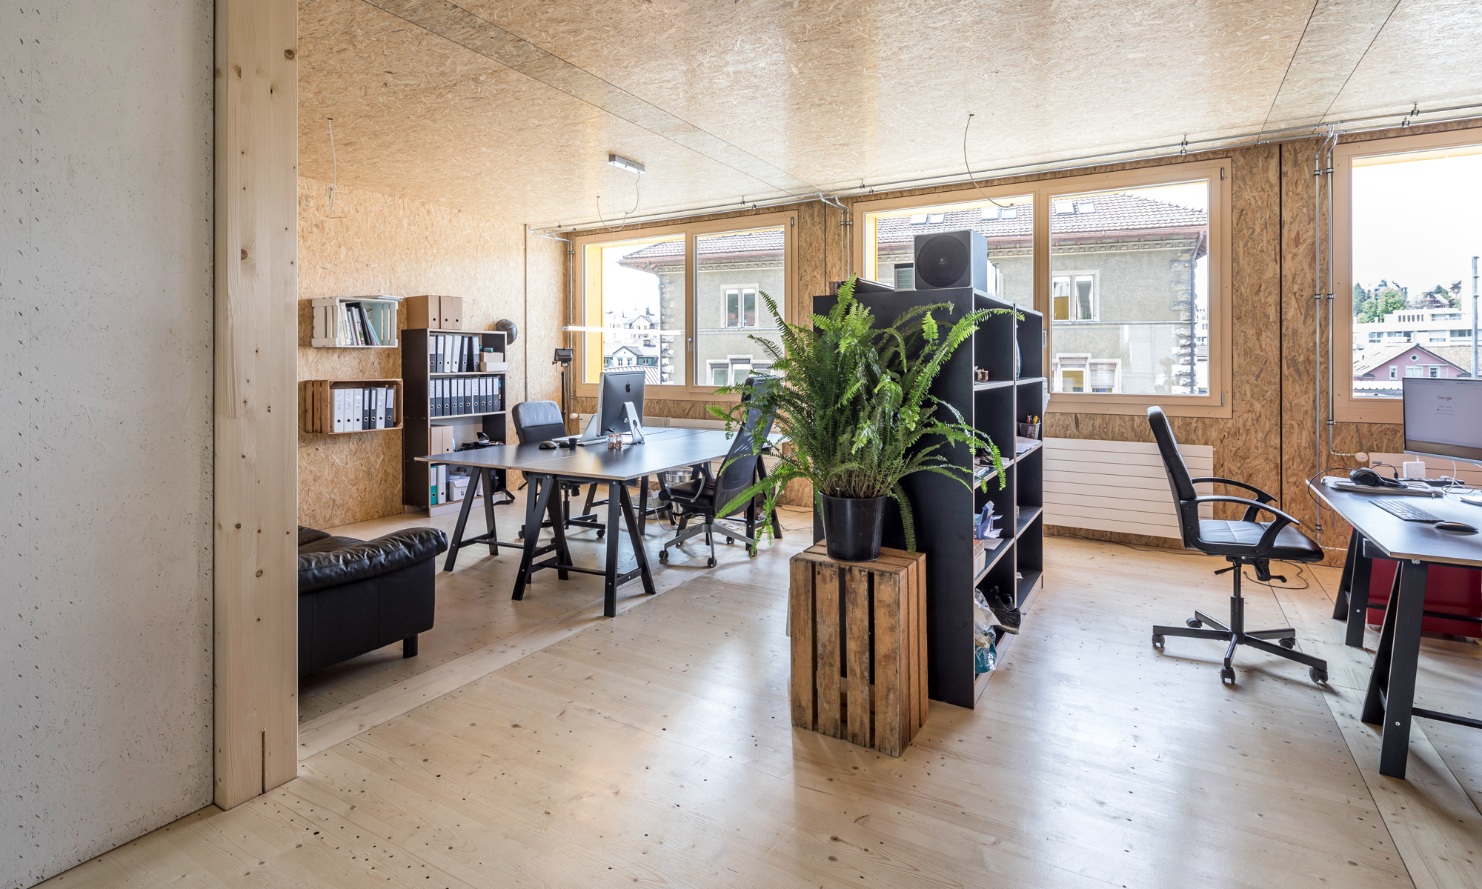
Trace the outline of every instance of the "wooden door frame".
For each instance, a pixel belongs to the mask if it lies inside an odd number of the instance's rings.
[[[297,366],[297,0],[216,0],[215,101],[214,572],[214,802],[223,809],[236,806],[294,778],[297,773]]]

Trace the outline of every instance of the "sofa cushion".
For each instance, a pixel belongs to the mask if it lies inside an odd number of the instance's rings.
[[[317,540],[300,549],[298,563],[300,594],[380,576],[404,567],[434,558],[447,549],[447,537],[440,529],[422,527],[400,530],[371,541],[328,537]]]
[[[310,528],[303,526],[298,526],[298,546],[303,548],[304,545],[330,537],[328,533],[321,530]]]

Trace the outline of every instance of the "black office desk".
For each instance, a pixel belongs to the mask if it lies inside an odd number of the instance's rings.
[[[1386,610],[1362,715],[1365,722],[1382,726],[1380,774],[1400,778],[1405,776],[1412,716],[1419,716],[1481,729],[1482,721],[1413,706],[1428,569],[1431,564],[1482,567],[1482,534],[1461,535],[1437,530],[1428,524],[1403,521],[1373,504],[1376,495],[1336,490],[1316,482],[1310,486],[1317,497],[1354,528],[1335,618],[1347,617],[1347,644],[1361,646],[1368,599],[1369,559],[1373,554],[1398,561],[1399,567]],[[1454,495],[1442,498],[1405,498],[1417,507],[1442,518],[1482,525],[1482,509],[1461,502]]]
[[[473,473],[449,549],[446,568],[451,571],[460,547],[481,543],[489,546],[492,555],[501,547],[521,547],[522,555],[512,598],[520,600],[533,572],[550,567],[564,581],[572,571],[604,576],[604,614],[610,617],[616,614],[616,587],[632,579],[641,579],[646,594],[655,593],[650,567],[642,543],[643,517],[635,508],[625,482],[724,458],[729,451],[733,437],[721,430],[668,427],[645,432],[646,443],[610,450],[603,446],[548,450],[535,445],[506,445],[416,458],[423,462],[469,467]],[[573,564],[561,518],[558,492],[561,479],[587,481],[608,486],[605,566],[599,570]],[[492,491],[494,470],[515,470],[524,473],[528,483],[523,543],[518,544],[498,542],[492,507],[485,496],[486,533],[465,539],[464,533],[472,502],[479,487]],[[627,532],[637,565],[634,570],[620,574],[617,570],[620,522]],[[549,517],[553,541],[543,545],[539,542],[542,521]],[[639,511],[646,506],[647,484],[641,486]],[[780,534],[780,522],[774,517],[774,530]]]

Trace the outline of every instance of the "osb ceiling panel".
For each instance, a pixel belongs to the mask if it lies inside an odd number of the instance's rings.
[[[671,0],[301,0],[300,168],[306,177],[333,178],[326,117],[334,118],[339,181],[377,191],[503,215],[538,225],[595,222],[599,193],[607,221],[636,205],[636,215],[963,172],[963,126],[973,113],[968,152],[974,170],[1059,161],[1267,132],[1367,114],[1404,114],[1413,102],[1482,102],[1482,66],[1466,62],[1482,35],[1482,3],[1470,0],[1065,0],[1051,4],[984,0],[741,0],[703,3]],[[638,159],[649,167],[635,193],[635,177],[605,166],[609,150]]]

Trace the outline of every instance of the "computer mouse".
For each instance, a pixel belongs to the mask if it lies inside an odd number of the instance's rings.
[[[539,449],[550,450],[556,449],[560,446],[554,441],[546,441],[539,444]]]
[[[1470,534],[1478,532],[1478,528],[1469,524],[1457,521],[1443,521],[1437,523],[1433,526],[1438,530],[1461,534]]]

